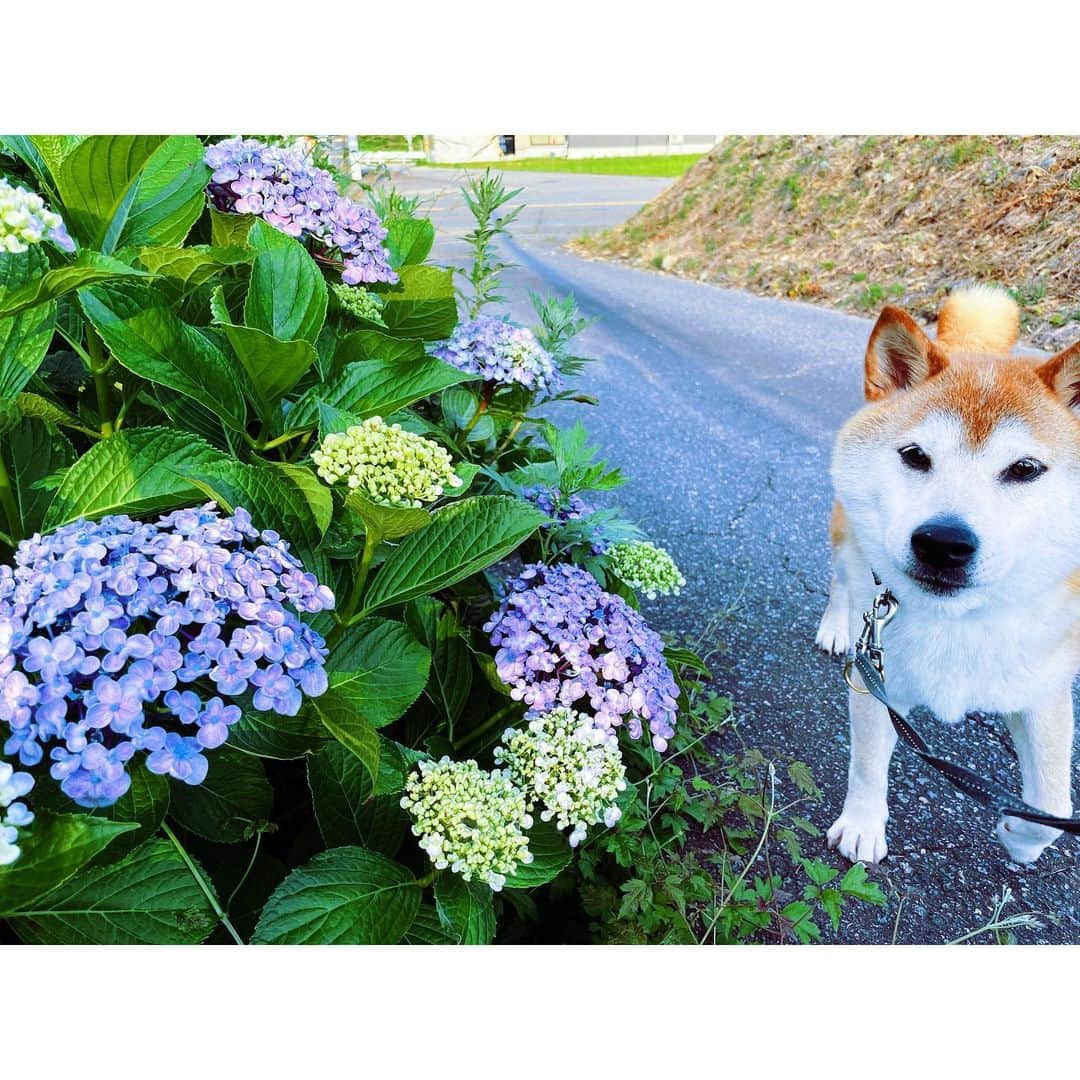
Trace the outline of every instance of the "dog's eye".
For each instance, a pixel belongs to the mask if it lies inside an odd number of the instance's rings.
[[[901,459],[906,466],[920,472],[929,472],[932,463],[930,457],[917,444],[913,444],[900,448],[898,452]]]
[[[1010,465],[1001,475],[1002,482],[1011,483],[1026,483],[1034,480],[1046,471],[1046,466],[1034,458],[1023,458]]]

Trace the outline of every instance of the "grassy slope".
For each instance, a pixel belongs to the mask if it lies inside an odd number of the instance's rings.
[[[1025,336],[1049,348],[1072,342],[1080,329],[1080,247],[1071,244],[1080,233],[1080,139],[1057,137],[802,137],[730,137],[621,228],[580,240],[578,250],[768,295],[800,298],[872,314],[886,302],[902,304],[930,319],[949,286],[962,281],[996,281],[1011,288],[1024,307]]]
[[[464,168],[477,169],[490,168],[501,171],[515,171],[581,173],[604,175],[632,175],[658,177],[675,177],[683,175],[701,156],[696,154],[679,155],[649,155],[618,157],[576,158],[528,158],[487,162],[472,162],[453,165],[427,163],[439,168]]]

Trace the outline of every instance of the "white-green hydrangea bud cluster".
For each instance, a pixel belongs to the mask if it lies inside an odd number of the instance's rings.
[[[39,195],[20,187],[15,187],[0,177],[0,252],[19,253],[27,251],[30,245],[39,243],[53,231],[63,227],[62,217],[47,209],[44,202]]]
[[[381,312],[381,307],[373,294],[361,286],[352,286],[342,283],[335,283],[330,286],[336,297],[346,311],[358,318],[385,325]]]
[[[377,415],[349,428],[345,432],[329,434],[311,455],[320,476],[330,485],[345,479],[349,488],[358,491],[375,502],[398,507],[420,507],[439,498],[446,488],[461,487],[462,481],[454,472],[450,453],[433,441],[404,430],[398,424],[388,425]]]
[[[681,588],[686,585],[686,581],[671,555],[665,550],[648,541],[635,541],[618,542],[609,548],[606,554],[610,567],[620,580],[636,590],[643,591],[651,601],[660,596],[679,595]]]
[[[532,826],[524,795],[502,770],[484,771],[472,760],[456,762],[445,756],[440,761],[419,761],[418,772],[410,773],[400,805],[414,818],[412,832],[437,869],[449,869],[467,881],[475,879],[486,882],[493,891],[499,891],[518,866],[534,861],[524,831]]]
[[[539,816],[544,821],[554,820],[560,830],[572,828],[568,843],[574,848],[584,839],[589,826],[601,822],[610,828],[620,819],[621,812],[616,803],[619,793],[626,788],[625,769],[615,732],[602,730],[587,716],[566,708],[559,708],[531,719],[525,729],[507,729],[503,735],[503,745],[495,748],[495,759],[525,793],[527,807],[530,811],[538,804],[544,807]]]

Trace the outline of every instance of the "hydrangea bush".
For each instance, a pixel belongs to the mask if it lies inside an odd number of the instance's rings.
[[[571,298],[534,298],[536,325],[514,325],[503,315],[495,241],[515,215],[497,178],[473,180],[465,194],[476,221],[471,265],[457,272],[429,261],[435,232],[416,202],[387,191],[339,187],[310,140],[141,136],[0,136],[0,942],[472,942],[523,938],[552,881],[572,878],[595,837],[616,833],[632,790],[626,755],[658,762],[680,723],[692,653],[669,650],[638,609],[635,589],[660,593],[674,581],[667,563],[608,549],[641,535],[600,497],[622,481],[587,445],[584,429],[537,419],[537,404],[591,402],[573,342],[585,324]]]

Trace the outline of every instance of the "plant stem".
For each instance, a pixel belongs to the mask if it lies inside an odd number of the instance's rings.
[[[336,616],[337,624],[330,632],[327,638],[327,645],[332,647],[350,623],[359,603],[370,569],[375,552],[380,542],[380,537],[369,528],[365,536],[363,549],[352,588],[344,606]]]
[[[523,418],[519,418],[515,422],[497,448],[494,455],[496,459],[506,451],[523,424]]]
[[[21,537],[23,532],[21,516],[3,457],[0,454],[0,504],[3,508],[8,523],[8,532],[11,537]]]
[[[517,711],[519,706],[517,702],[512,702],[498,711],[482,724],[468,733],[464,739],[454,744],[455,749],[461,749],[476,741],[497,726],[503,719]]]
[[[245,943],[233,926],[217,899],[210,884],[206,881],[199,869],[190,857],[168,824],[164,821],[161,828],[177,850],[206,897],[215,913],[236,944],[243,946]]]
[[[417,879],[416,883],[418,887],[423,888],[433,884],[436,874],[435,870],[433,868],[428,874],[423,877]]]
[[[100,337],[93,328],[87,325],[87,343],[91,360],[90,368],[94,381],[101,424],[101,434],[103,438],[110,437],[114,432],[111,408],[111,401],[107,373],[110,363],[104,352],[104,346]]]
[[[466,426],[463,430],[463,434],[467,436],[474,428],[482,415],[486,412],[490,401],[489,395],[485,387],[474,414]]]

